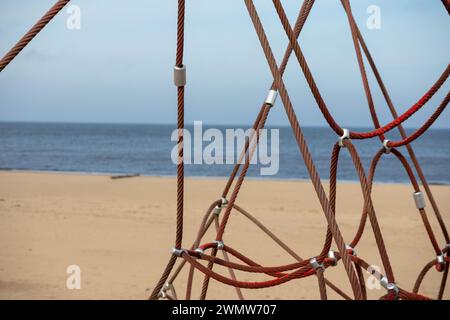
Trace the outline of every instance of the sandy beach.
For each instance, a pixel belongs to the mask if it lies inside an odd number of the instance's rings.
[[[169,258],[175,232],[175,178],[140,177],[114,180],[107,176],[20,172],[0,172],[0,299],[145,299],[158,279]],[[317,254],[322,246],[326,228],[324,215],[310,183],[298,181],[266,181],[248,180],[244,185],[237,203],[257,217],[304,258]],[[399,287],[411,290],[417,276],[423,266],[435,256],[412,198],[410,185],[376,184],[373,191],[373,200]],[[260,263],[272,266],[294,261],[257,228],[237,213],[233,213],[225,237],[226,242]],[[212,201],[217,200],[226,181],[213,179],[186,179],[184,246],[188,247],[192,243],[203,214]],[[337,213],[340,228],[346,240],[351,240],[359,223],[362,207],[362,198],[358,183],[339,183]],[[269,289],[242,291],[246,299],[319,299],[316,277],[292,281],[285,285]],[[374,265],[382,265],[369,225],[357,249],[358,255]],[[432,186],[433,191],[447,225],[450,225],[450,186]],[[234,289],[212,280],[208,299],[236,299]],[[81,269],[81,290],[66,289],[66,267],[77,264]],[[341,263],[337,268],[327,269],[326,276],[347,292],[352,293]],[[425,280],[421,293],[435,297],[440,283],[440,274],[433,269]],[[428,207],[428,214],[440,244],[445,245],[432,210]],[[185,271],[175,284],[179,297],[184,295]],[[261,280],[267,277],[238,273],[237,278],[245,280]],[[377,298],[385,293],[384,289],[369,289],[369,298]],[[194,297],[198,296],[201,279],[197,274]],[[208,233],[206,240],[213,240],[213,233]],[[338,297],[328,289],[329,298]],[[450,299],[448,285],[444,297]],[[228,275],[225,269],[217,268],[219,272]]]

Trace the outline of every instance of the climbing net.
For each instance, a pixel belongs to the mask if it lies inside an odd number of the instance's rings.
[[[306,59],[297,40],[316,0],[304,0],[293,28],[280,0],[272,1],[289,42],[280,66],[276,61],[262,24],[252,0],[244,0],[274,80],[255,120],[252,133],[247,139],[238,161],[231,173],[220,197],[209,206],[202,220],[194,243],[188,248],[183,248],[184,171],[183,154],[184,98],[186,79],[186,69],[183,63],[184,38],[185,0],[178,0],[178,18],[176,64],[174,68],[174,79],[178,95],[178,124],[177,206],[176,239],[170,260],[149,299],[178,299],[174,283],[185,266],[190,266],[186,288],[186,299],[191,299],[194,275],[196,270],[204,275],[200,299],[206,299],[210,278],[235,288],[239,299],[244,299],[241,289],[259,289],[277,286],[293,280],[313,276],[317,277],[321,299],[327,299],[327,290],[331,289],[346,300],[352,298],[325,277],[326,270],[342,262],[351,286],[353,298],[366,299],[367,295],[363,274],[364,269],[377,278],[387,292],[379,299],[431,299],[418,293],[426,275],[433,267],[443,275],[437,298],[442,300],[448,276],[450,260],[450,238],[438,207],[411,144],[427,130],[447,107],[450,99],[450,92],[447,92],[444,99],[425,123],[409,136],[401,124],[424,106],[439,90],[448,79],[450,72],[450,63],[440,77],[422,97],[402,114],[398,114],[364,39],[353,16],[349,0],[340,0],[349,25],[370,113],[375,129],[369,132],[356,132],[341,127],[334,119],[320,93]],[[304,161],[327,222],[327,229],[322,250],[315,256],[303,259],[255,217],[236,203],[247,173],[253,153],[259,141],[260,130],[264,128],[267,118],[279,94],[300,152]],[[396,285],[394,274],[371,197],[372,185],[378,164],[383,156],[394,156],[401,163],[409,178],[413,189],[413,198],[436,257],[422,268],[411,292]],[[296,57],[317,105],[330,127],[338,136],[331,153],[329,190],[327,194],[319,176],[282,77],[293,52]],[[223,242],[223,237],[232,211],[237,212],[252,222],[296,261],[290,264],[277,266],[263,266]],[[335,217],[338,162],[342,150],[349,152],[361,185],[364,204],[357,231],[351,242],[345,242]],[[17,55],[70,0],[59,0],[0,61],[1,72]],[[355,249],[363,235],[368,219],[384,269],[384,274],[376,270],[365,260],[356,254]],[[375,108],[368,80],[364,56],[367,60],[394,120],[384,125],[380,124]],[[372,160],[368,174],[367,175],[352,140],[361,140],[379,138],[381,147]],[[444,246],[439,245],[425,209],[425,198],[422,187],[433,210],[445,242]],[[268,280],[257,282],[238,281],[235,271],[266,275]],[[386,134],[396,128],[400,131],[401,140],[393,141],[386,138]],[[205,242],[204,237],[214,223],[216,231],[215,241]],[[213,270],[214,265],[225,266],[229,271],[229,278]],[[450,14],[450,4],[448,0],[441,1]],[[402,146],[407,150],[412,166],[402,152]],[[230,256],[234,257],[238,262],[231,262]],[[333,242],[337,249],[332,250]],[[219,251],[223,258],[218,257]],[[416,178],[416,173],[421,183]]]

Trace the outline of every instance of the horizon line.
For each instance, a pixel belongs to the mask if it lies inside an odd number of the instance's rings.
[[[176,120],[172,123],[164,122],[155,122],[151,123],[139,122],[125,122],[107,121],[103,122],[95,121],[66,121],[44,120],[0,120],[0,123],[9,123],[44,124],[75,124],[108,125],[151,125],[172,126],[176,125]],[[202,122],[207,126],[218,126],[222,127],[227,126],[233,127],[242,126],[252,126],[252,123],[242,124],[244,123],[236,123],[232,124],[207,123],[204,121]],[[300,126],[306,128],[330,128],[326,125],[307,124]],[[284,127],[288,128],[291,126],[288,124],[275,124],[267,124],[266,127],[271,127],[275,126],[284,128]],[[428,129],[443,130],[450,130],[450,127],[440,126],[432,127]],[[370,125],[364,126],[359,125],[355,126],[349,126],[347,127],[360,128],[371,128],[374,126]],[[406,129],[418,129],[421,127],[415,126],[410,126],[404,125],[403,127]],[[188,123],[184,123],[188,126],[194,124],[190,122]],[[193,120],[196,121],[203,121],[201,120]]]

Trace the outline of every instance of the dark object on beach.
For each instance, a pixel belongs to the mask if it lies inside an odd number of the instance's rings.
[[[111,176],[111,179],[120,179],[129,178],[136,177],[140,176],[140,173],[135,173],[137,174],[120,175],[117,175]]]

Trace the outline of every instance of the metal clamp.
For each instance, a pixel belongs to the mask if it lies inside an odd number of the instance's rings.
[[[195,249],[194,251],[200,254],[204,254],[204,253],[203,249],[199,248]]]
[[[333,261],[331,264],[331,266],[337,266],[338,262],[337,264],[337,259],[335,255],[334,251],[329,251],[327,257],[329,259]]]
[[[395,294],[395,298],[398,299],[399,295],[399,290],[398,286],[394,283],[389,283],[387,278],[384,275],[380,280],[380,285],[388,291],[393,291]]]
[[[160,298],[166,299],[167,297],[167,296],[166,292],[170,290],[170,291],[175,292],[174,286],[170,283],[165,283],[163,287],[161,289],[158,295],[159,299]]]
[[[436,261],[439,265],[443,265],[445,264],[445,260],[444,253],[441,253],[443,254],[437,256]]]
[[[380,285],[387,290],[387,287],[389,283],[386,277],[384,276],[378,281],[380,281]]]
[[[357,256],[357,254],[354,248],[351,246],[347,244],[345,246],[347,251],[350,251],[353,256]]]
[[[388,283],[386,287],[386,290],[391,291],[393,291],[395,295],[395,298],[396,300],[399,299],[399,290],[398,286],[394,283]]]
[[[217,248],[216,246],[217,250],[223,250],[225,245],[224,246],[224,242],[222,241],[214,241],[213,244],[214,242],[217,246]]]
[[[166,291],[162,290],[158,293],[158,298],[166,299],[167,297]]]
[[[270,90],[268,93],[267,98],[266,96],[265,104],[269,105],[271,107],[275,104],[278,94],[279,93],[275,90]]]
[[[182,67],[174,66],[174,72],[173,77],[175,86],[178,87],[184,87],[186,84],[186,69],[185,65],[180,66]]]
[[[325,269],[323,264],[319,263],[318,262],[316,258],[312,258],[309,262],[314,269],[315,271],[316,269],[316,271],[320,269],[324,271]]]
[[[174,288],[173,284],[169,283],[165,283],[165,284],[162,289],[163,290],[165,291],[170,290],[174,290]]]
[[[174,256],[181,257],[184,251],[184,249],[182,249],[172,248],[172,253]]]
[[[390,153],[392,148],[388,146],[388,143],[391,141],[387,139],[386,138],[383,142],[383,146],[385,150],[385,153],[388,154]]]
[[[344,140],[349,139],[350,139],[350,132],[349,130],[344,128],[343,130],[343,134],[339,139],[339,145],[342,149],[343,148],[345,147]]]
[[[217,205],[216,206],[213,211],[213,214],[218,215],[220,215],[221,212],[224,206],[225,206],[229,203],[227,199],[224,197],[221,198],[221,203]]]
[[[424,209],[426,205],[425,202],[424,196],[423,195],[421,191],[413,193],[414,200],[416,205],[417,209]]]
[[[217,204],[213,211],[213,214],[218,215],[216,216],[220,215],[220,214],[222,210],[222,206],[218,205]]]

